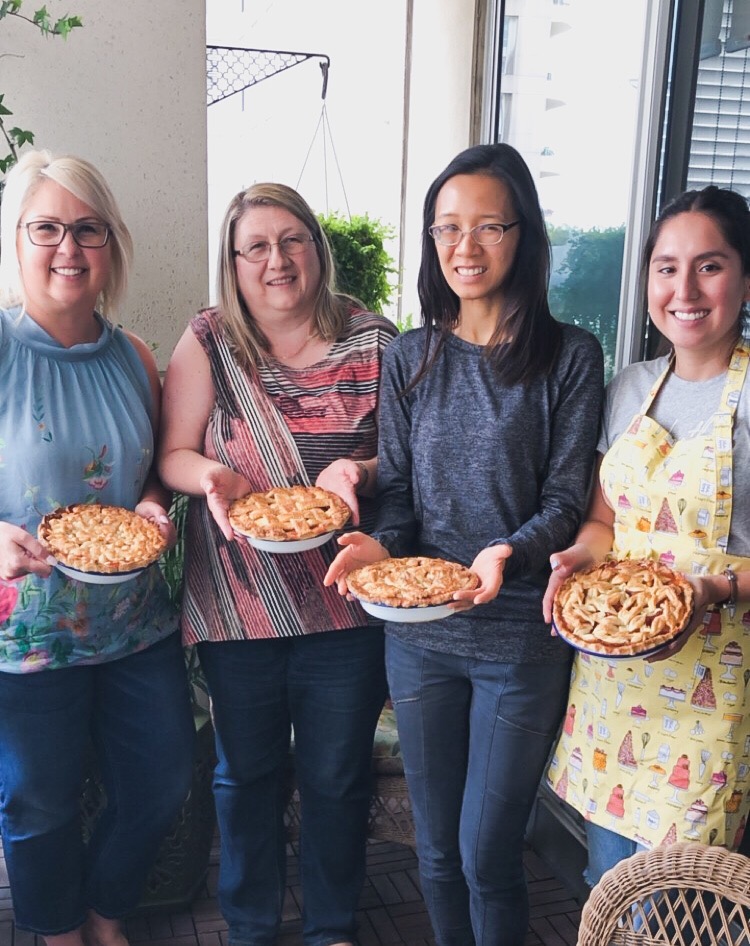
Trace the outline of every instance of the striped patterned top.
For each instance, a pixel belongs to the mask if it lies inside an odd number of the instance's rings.
[[[365,312],[352,312],[349,334],[334,343],[323,361],[304,369],[292,369],[270,359],[253,376],[239,367],[224,336],[221,315],[213,308],[202,312],[191,321],[191,328],[209,358],[216,399],[205,433],[204,454],[242,473],[257,492],[275,486],[314,483],[321,470],[340,456],[366,460],[377,453],[376,411],[381,357],[385,347],[398,331],[385,317]],[[333,542],[303,553],[274,555],[256,550],[244,541],[225,541],[202,498],[190,500],[187,531],[186,584],[182,616],[184,643],[291,636],[364,625],[368,621],[359,606],[342,598],[334,588],[324,588],[321,582],[337,548]],[[373,521],[372,500],[360,500],[361,528],[368,531]]]

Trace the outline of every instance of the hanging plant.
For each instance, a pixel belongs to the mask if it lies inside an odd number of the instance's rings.
[[[384,306],[389,303],[394,287],[388,278],[397,272],[393,259],[385,248],[385,241],[395,236],[395,230],[381,221],[365,215],[348,218],[335,213],[325,215],[319,215],[320,223],[330,242],[336,266],[338,289],[353,296],[363,303],[368,310],[382,314]]]

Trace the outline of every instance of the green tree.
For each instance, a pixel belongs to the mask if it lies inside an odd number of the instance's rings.
[[[560,320],[587,328],[600,339],[604,353],[607,376],[611,375],[614,364],[625,231],[622,227],[572,232],[567,253],[557,272],[564,277],[564,282],[550,290],[550,303],[553,314]]]
[[[9,17],[14,17],[27,22],[36,28],[44,37],[59,36],[65,39],[72,30],[83,25],[80,17],[66,15],[53,20],[45,5],[27,14],[22,11],[24,0],[0,0],[0,21]],[[0,131],[5,142],[4,151],[7,147],[7,153],[0,155],[0,173],[5,173],[18,160],[18,151],[26,144],[33,144],[34,136],[32,132],[15,125],[11,126],[8,120],[13,113],[4,102],[4,94],[0,92]]]
[[[389,302],[393,288],[389,281],[389,275],[397,273],[393,259],[385,248],[385,241],[395,235],[393,228],[366,215],[348,218],[335,213],[319,216],[321,225],[330,243],[336,266],[338,288],[360,300],[370,311],[382,313],[384,305]]]

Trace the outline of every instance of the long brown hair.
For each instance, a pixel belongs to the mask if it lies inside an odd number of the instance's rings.
[[[297,191],[283,184],[258,183],[234,196],[227,209],[220,232],[217,286],[218,306],[224,320],[225,330],[235,357],[244,368],[251,371],[268,355],[270,348],[268,341],[258,326],[239,290],[234,253],[234,240],[237,223],[249,209],[260,207],[279,207],[288,211],[310,232],[319,261],[321,275],[313,305],[315,330],[323,340],[332,341],[347,334],[351,308],[364,308],[359,301],[336,290],[335,266],[329,243],[314,212]]]

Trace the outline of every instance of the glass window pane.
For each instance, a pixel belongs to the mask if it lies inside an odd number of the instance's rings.
[[[513,23],[512,62],[502,63],[502,136],[523,154],[535,178],[553,246],[553,267],[550,296],[554,316],[587,327],[601,339],[609,378],[614,366],[622,259],[628,203],[647,0],[631,0],[626,7],[611,0],[570,0],[565,4],[541,0],[507,0],[504,21]]]

